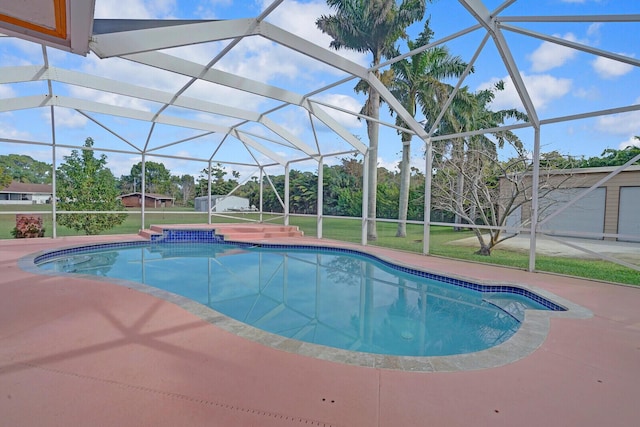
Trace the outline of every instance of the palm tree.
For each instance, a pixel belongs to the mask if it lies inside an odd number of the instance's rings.
[[[330,47],[337,50],[342,48],[371,53],[374,75],[379,79],[380,73],[376,67],[380,64],[382,57],[390,58],[394,56],[396,51],[394,44],[400,38],[406,38],[406,27],[422,19],[426,9],[426,0],[404,0],[398,5],[396,0],[327,0],[327,4],[336,11],[334,15],[323,15],[315,22],[318,28],[333,38]],[[374,88],[370,88],[365,106],[366,115],[372,119],[367,121],[367,131],[369,139],[368,183],[368,215],[375,220],[368,221],[367,236],[369,240],[377,240],[376,222],[377,156],[378,147],[380,95]]]
[[[422,51],[412,56],[392,64],[393,78],[391,85],[391,92],[402,104],[405,109],[414,117],[419,105],[428,122],[433,122],[452,91],[451,86],[440,81],[445,78],[460,77],[468,65],[458,56],[454,57],[450,55],[447,46],[439,46]],[[401,179],[400,187],[398,227],[396,237],[406,237],[406,224],[408,208],[411,166],[410,161],[410,145],[413,134],[401,131],[402,149],[402,160],[400,164]],[[423,30],[416,41],[407,41],[409,51],[416,49],[429,43],[433,35],[428,19]],[[397,117],[396,123],[402,127],[407,127],[403,120]]]
[[[465,197],[466,176],[473,181],[487,179],[482,174],[486,162],[490,160],[497,161],[497,150],[508,143],[520,152],[524,149],[522,143],[515,133],[508,131],[491,132],[492,139],[486,134],[475,135],[468,137],[458,137],[448,141],[442,141],[441,145],[436,150],[441,155],[450,150],[450,160],[454,166],[453,170],[457,172],[455,187],[449,197],[456,198],[455,224],[461,224],[463,216],[472,222],[479,211],[466,212],[467,208],[464,202],[470,200]],[[452,134],[483,129],[490,129],[499,127],[508,119],[527,121],[529,117],[516,109],[493,111],[489,107],[497,92],[504,89],[503,82],[498,82],[493,88],[470,93],[466,87],[461,89],[451,105],[450,112],[441,123],[441,128]],[[473,229],[481,245],[481,254],[489,254],[490,246],[485,245],[482,234],[479,229]],[[499,237],[500,230],[490,230],[492,241]],[[472,203],[469,209],[475,210],[481,207],[477,204]],[[472,191],[474,186],[472,181]]]

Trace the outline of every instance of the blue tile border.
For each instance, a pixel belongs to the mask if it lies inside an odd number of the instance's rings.
[[[527,289],[511,285],[489,285],[476,283],[461,279],[450,277],[400,265],[365,252],[353,249],[311,245],[282,244],[227,241],[221,236],[216,234],[214,229],[203,230],[199,229],[165,229],[162,234],[152,235],[150,241],[140,241],[97,244],[64,249],[45,253],[38,256],[33,261],[37,264],[64,256],[99,249],[110,249],[142,246],[152,244],[195,243],[202,243],[231,245],[244,248],[259,248],[263,250],[291,250],[349,254],[372,260],[392,270],[401,272],[432,280],[438,281],[483,293],[508,293],[522,296],[531,300],[551,311],[568,311],[564,307]]]
[[[332,253],[342,253],[359,256],[373,260],[393,270],[417,276],[423,278],[434,280],[484,293],[508,293],[523,296],[539,304],[552,311],[567,311],[567,308],[553,302],[529,290],[510,285],[488,285],[475,283],[460,279],[402,266],[371,254],[353,249],[311,245],[293,245],[285,244],[255,243],[249,244],[242,242],[226,242],[253,247],[259,247],[263,249],[272,249],[277,250],[288,249],[303,250]]]

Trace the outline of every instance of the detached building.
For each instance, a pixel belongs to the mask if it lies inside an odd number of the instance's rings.
[[[208,199],[211,198],[211,206],[213,212],[231,212],[229,211],[242,212],[256,210],[254,206],[253,210],[249,205],[249,199],[231,195],[232,196],[212,195],[208,197],[206,196],[196,197],[194,201],[194,207],[197,212],[207,212],[208,208]]]
[[[15,181],[12,181],[7,187],[0,189],[0,204],[40,204],[51,203],[53,193],[51,184],[41,184],[23,183]]]
[[[151,208],[172,207],[174,204],[175,198],[169,196],[151,193],[145,193],[145,207]],[[118,197],[122,202],[125,207],[130,207],[134,208],[142,206],[142,193],[138,192],[135,192],[119,196]]]
[[[604,182],[588,194],[539,227],[541,232],[549,231],[557,235],[579,233],[598,233],[623,235],[617,240],[640,242],[640,166],[632,164],[613,177]],[[618,168],[616,167],[598,167],[566,170],[553,170],[543,172],[549,175],[550,184],[558,187],[539,200],[540,214],[539,220],[542,221],[578,195],[597,183]],[[530,220],[531,212],[531,203],[527,202],[507,219],[508,224],[515,227]],[[501,189],[502,193],[511,191],[509,183],[501,178]],[[525,183],[530,187],[530,181]],[[605,240],[612,239],[608,236]]]

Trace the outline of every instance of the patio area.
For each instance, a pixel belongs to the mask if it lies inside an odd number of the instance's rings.
[[[424,372],[356,366],[323,360],[269,347],[227,331],[165,299],[161,299],[128,287],[89,279],[34,275],[17,266],[22,257],[43,250],[88,243],[143,239],[135,235],[25,239],[0,241],[0,377],[0,410],[3,425],[29,426],[110,425],[160,426],[403,426],[541,426],[635,426],[640,418],[636,395],[640,390],[640,289],[558,276],[469,263],[369,247],[366,251],[440,273],[463,275],[476,280],[527,285],[542,289],[590,310],[594,315],[587,319],[552,318],[547,337],[538,349],[520,360],[495,368],[453,372]],[[273,238],[279,242],[316,242],[313,238]]]

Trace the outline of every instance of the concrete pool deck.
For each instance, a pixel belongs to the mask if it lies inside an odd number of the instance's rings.
[[[548,336],[532,354],[500,367],[456,372],[419,372],[355,366],[318,359],[268,347],[236,335],[207,322],[171,302],[126,287],[93,280],[32,274],[19,268],[18,261],[31,253],[78,244],[141,239],[139,236],[115,236],[0,240],[0,410],[2,425],[16,426],[95,425],[150,426],[203,425],[236,426],[470,426],[500,425],[509,426],[632,426],[640,421],[640,408],[635,399],[640,387],[640,289],[597,282],[456,261],[369,247],[365,250],[425,269],[479,280],[527,285],[545,290],[589,309],[594,315],[587,319],[551,318]],[[318,242],[309,238],[277,239],[289,243]]]

